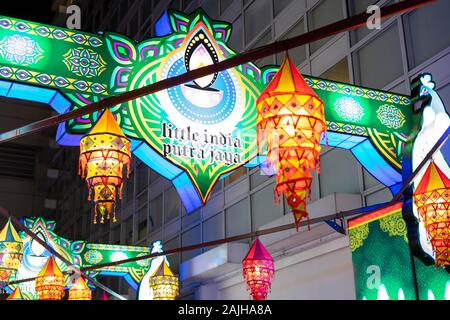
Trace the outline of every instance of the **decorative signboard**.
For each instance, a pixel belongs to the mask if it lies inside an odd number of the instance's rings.
[[[443,269],[425,265],[422,261],[411,254],[409,248],[407,232],[407,227],[402,214],[402,201],[387,208],[371,212],[349,221],[349,235],[355,279],[356,298],[360,300],[412,300],[416,299],[425,300],[441,300],[450,299],[450,274]]]
[[[160,241],[155,241],[151,247],[143,247],[129,246],[85,243],[85,241],[71,241],[57,235],[54,232],[56,225],[55,221],[47,221],[39,217],[37,218],[24,218],[24,225],[74,265],[78,267],[85,267],[118,261],[146,255],[157,252],[163,252],[163,248]],[[24,251],[22,261],[16,274],[11,277],[11,281],[34,278],[39,272],[45,264],[51,253],[24,232],[19,233],[24,245]],[[94,271],[88,271],[87,274],[94,278],[99,275],[106,275],[123,277],[133,289],[138,290],[139,285],[144,276],[151,267],[153,259],[145,259],[134,262],[123,264],[116,266],[99,268]],[[18,285],[24,296],[28,299],[35,299],[37,298],[33,280],[14,285],[10,285],[10,289],[14,289]],[[58,265],[63,272],[68,271],[67,265],[56,258]],[[70,280],[68,274],[66,277],[66,285]]]
[[[170,10],[155,25],[157,37],[138,43],[122,35],[114,33],[92,34],[0,16],[0,96],[30,100],[48,104],[59,113],[79,108],[110,96],[117,95],[210,64],[229,58],[236,54],[227,44],[232,32],[231,24],[212,20],[200,9],[189,15]],[[120,127],[131,141],[133,154],[160,174],[172,181],[179,194],[188,213],[205,204],[214,185],[218,180],[242,166],[256,166],[265,158],[258,156],[256,136],[256,99],[277,71],[276,67],[259,68],[250,63],[110,108]],[[395,191],[401,182],[401,163],[403,146],[411,131],[412,106],[407,97],[391,93],[305,76],[307,82],[325,103],[325,112],[328,132],[322,143],[330,146],[348,149],[374,177]],[[56,140],[63,145],[78,145],[81,136],[89,131],[101,113],[97,112],[60,124]]]

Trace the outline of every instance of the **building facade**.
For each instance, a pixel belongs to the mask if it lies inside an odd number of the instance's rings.
[[[57,192],[57,206],[55,218],[58,223],[59,234],[71,239],[83,239],[93,242],[147,246],[156,240],[162,240],[166,250],[210,241],[292,222],[292,216],[286,203],[273,204],[275,179],[261,174],[258,168],[243,168],[221,180],[216,186],[206,206],[187,215],[172,184],[137,160],[133,160],[130,179],[125,182],[124,197],[119,210],[119,223],[94,226],[83,180],[76,177],[78,154],[77,148],[61,148],[50,164],[59,172],[54,188]],[[437,3],[401,16],[384,20],[380,30],[364,28],[344,33],[294,49],[290,53],[302,74],[410,95],[409,85],[412,78],[423,72],[431,72],[444,101],[450,106],[450,70],[446,67],[450,62],[450,38],[428,35],[450,29],[450,23],[446,15],[450,10],[450,1],[442,0]],[[180,1],[132,0],[100,1],[80,0],[79,4],[82,11],[82,30],[91,32],[104,31],[120,32],[138,41],[155,35],[154,24],[165,10],[171,8],[189,13],[200,6],[214,19],[232,22],[233,31],[229,46],[239,52],[298,35],[364,11],[371,3],[383,6],[398,1],[350,0],[205,0]],[[287,231],[260,237],[275,259],[276,275],[269,299],[355,299],[353,273],[348,238],[336,232],[324,223],[312,225],[311,230]],[[321,173],[315,174],[309,211],[313,218],[332,214],[341,211],[389,201],[392,197],[391,192],[369,174],[347,150],[323,147],[321,157]],[[182,286],[180,299],[248,299],[240,263],[253,239],[240,242],[175,254],[168,257],[173,271],[181,274]],[[136,295],[122,279],[107,278],[100,280],[119,292],[132,298]],[[280,64],[283,57],[279,55],[254,62],[258,65]]]

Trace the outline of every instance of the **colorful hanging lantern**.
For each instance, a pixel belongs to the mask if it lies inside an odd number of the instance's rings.
[[[102,300],[106,301],[107,299],[108,301],[108,297],[106,293],[106,292],[103,292],[101,299]]]
[[[267,250],[260,241],[259,239],[256,239],[246,256],[242,261],[243,267],[243,275],[246,281],[253,300],[266,300],[271,287],[271,281],[274,275],[274,263],[273,259]]]
[[[306,200],[311,198],[312,171],[319,170],[321,136],[326,130],[326,126],[324,114],[324,103],[308,85],[291,61],[288,55],[278,72],[257,101],[258,115],[258,130],[260,149],[266,142],[268,151],[267,157],[269,163],[275,171],[277,184],[275,188],[276,195],[279,197],[284,194],[295,218],[295,222],[298,230],[301,219],[309,217],[306,208]]]
[[[450,180],[440,169],[434,162],[431,162],[421,180],[415,189],[414,194],[414,202],[417,207],[419,217],[424,223],[426,231],[435,255],[435,264],[438,266],[446,266],[450,265]]]
[[[79,174],[86,179],[89,191],[89,200],[93,201],[95,206],[94,211],[94,224],[96,224],[98,215],[100,215],[100,223],[104,223],[105,217],[109,220],[112,215],[112,221],[116,222],[115,210],[117,194],[121,200],[123,181],[123,170],[125,165],[130,172],[130,142],[125,136],[110,111],[107,108],[101,117],[92,129],[89,134],[83,137],[80,142]]]
[[[149,282],[150,287],[153,289],[153,300],[174,300],[178,296],[179,292],[179,284],[178,277],[175,276],[170,269],[165,259],[163,259],[160,265],[153,275],[150,277]]]
[[[84,279],[80,276],[75,281],[69,290],[69,300],[91,300],[92,298],[92,293],[88,286],[87,285]]]
[[[35,281],[35,288],[40,300],[61,300],[64,294],[65,278],[52,255],[48,260],[42,269],[39,273]]]
[[[7,300],[26,300],[23,297],[23,296],[19,287],[16,287],[9,297],[8,296]]]
[[[23,244],[13,225],[10,218],[4,228],[0,232],[0,287],[8,284],[9,279],[11,275],[17,271],[23,256]]]

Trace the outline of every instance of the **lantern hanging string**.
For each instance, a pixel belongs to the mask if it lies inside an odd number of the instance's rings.
[[[293,223],[265,229],[243,234],[235,236],[194,245],[177,248],[158,253],[154,253],[124,260],[119,260],[114,262],[94,265],[82,268],[79,270],[87,271],[110,267],[133,262],[155,258],[161,256],[169,255],[181,252],[194,250],[198,249],[222,244],[256,237],[284,231],[296,228],[296,224]],[[310,224],[315,224],[329,220],[340,219],[365,213],[374,210],[380,210],[390,206],[399,201],[401,197],[416,176],[432,158],[435,153],[441,148],[448,139],[450,134],[450,127],[444,133],[409,178],[404,183],[397,194],[393,198],[390,202],[344,211],[331,215],[310,220]],[[54,250],[35,235],[31,231],[27,229],[29,234],[41,244],[50,250]],[[10,282],[16,284],[35,280],[35,278],[29,278]],[[6,211],[0,206],[0,213],[5,216]],[[308,223],[304,221],[300,224],[304,226]],[[16,223],[14,218],[13,222]]]
[[[66,121],[80,117],[148,95],[167,89],[213,74],[253,61],[287,51],[291,49],[347,31],[353,30],[365,25],[372,14],[364,12],[360,14],[344,19],[293,38],[288,39],[276,42],[241,53],[223,61],[193,70],[187,72],[181,75],[156,82],[147,86],[105,99],[78,109],[62,114],[44,119],[4,133],[0,134],[0,143],[10,141],[45,129]],[[437,1],[438,0],[410,0],[393,4],[380,9],[380,18],[384,19],[407,12]]]

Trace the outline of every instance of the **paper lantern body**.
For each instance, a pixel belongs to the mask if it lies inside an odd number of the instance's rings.
[[[17,271],[23,256],[23,244],[13,225],[9,219],[4,228],[0,232],[0,285],[7,285],[8,282],[11,275]]]
[[[242,262],[243,266],[243,275],[246,281],[253,300],[266,300],[271,287],[271,281],[274,275],[274,263],[273,259],[267,250],[260,241],[258,238],[253,244],[248,253]]]
[[[267,154],[268,162],[275,172],[277,184],[275,190],[278,197],[284,194],[294,216],[298,228],[301,220],[308,217],[306,206],[306,201],[311,197],[312,171],[319,171],[320,155],[320,142],[322,133],[326,130],[323,101],[317,95],[308,85],[287,56],[279,71],[257,101],[258,117],[257,121],[260,150],[267,144]]]
[[[84,136],[80,141],[79,174],[86,179],[89,191],[89,200],[94,201],[94,224],[97,223],[97,219],[100,214],[100,223],[104,223],[105,219],[116,222],[115,209],[117,197],[121,200],[123,181],[123,172],[125,166],[129,174],[131,156],[130,143],[118,125],[110,111],[106,109],[98,121],[88,135]]]
[[[43,268],[39,273],[35,281],[35,288],[40,300],[61,300],[64,294],[65,278],[58,266],[53,256],[50,256]]]
[[[428,238],[435,253],[435,264],[438,266],[446,266],[450,265],[450,180],[440,169],[434,162],[431,162],[421,180],[415,189],[414,194],[414,201],[418,211],[420,219],[424,222]]]
[[[174,300],[178,296],[179,292],[179,284],[178,277],[175,276],[170,269],[165,259],[163,259],[160,265],[153,275],[150,277],[149,282],[150,287],[153,289],[153,300]]]
[[[80,276],[75,281],[69,290],[69,300],[91,300],[92,298],[92,292],[87,285],[84,279]]]

